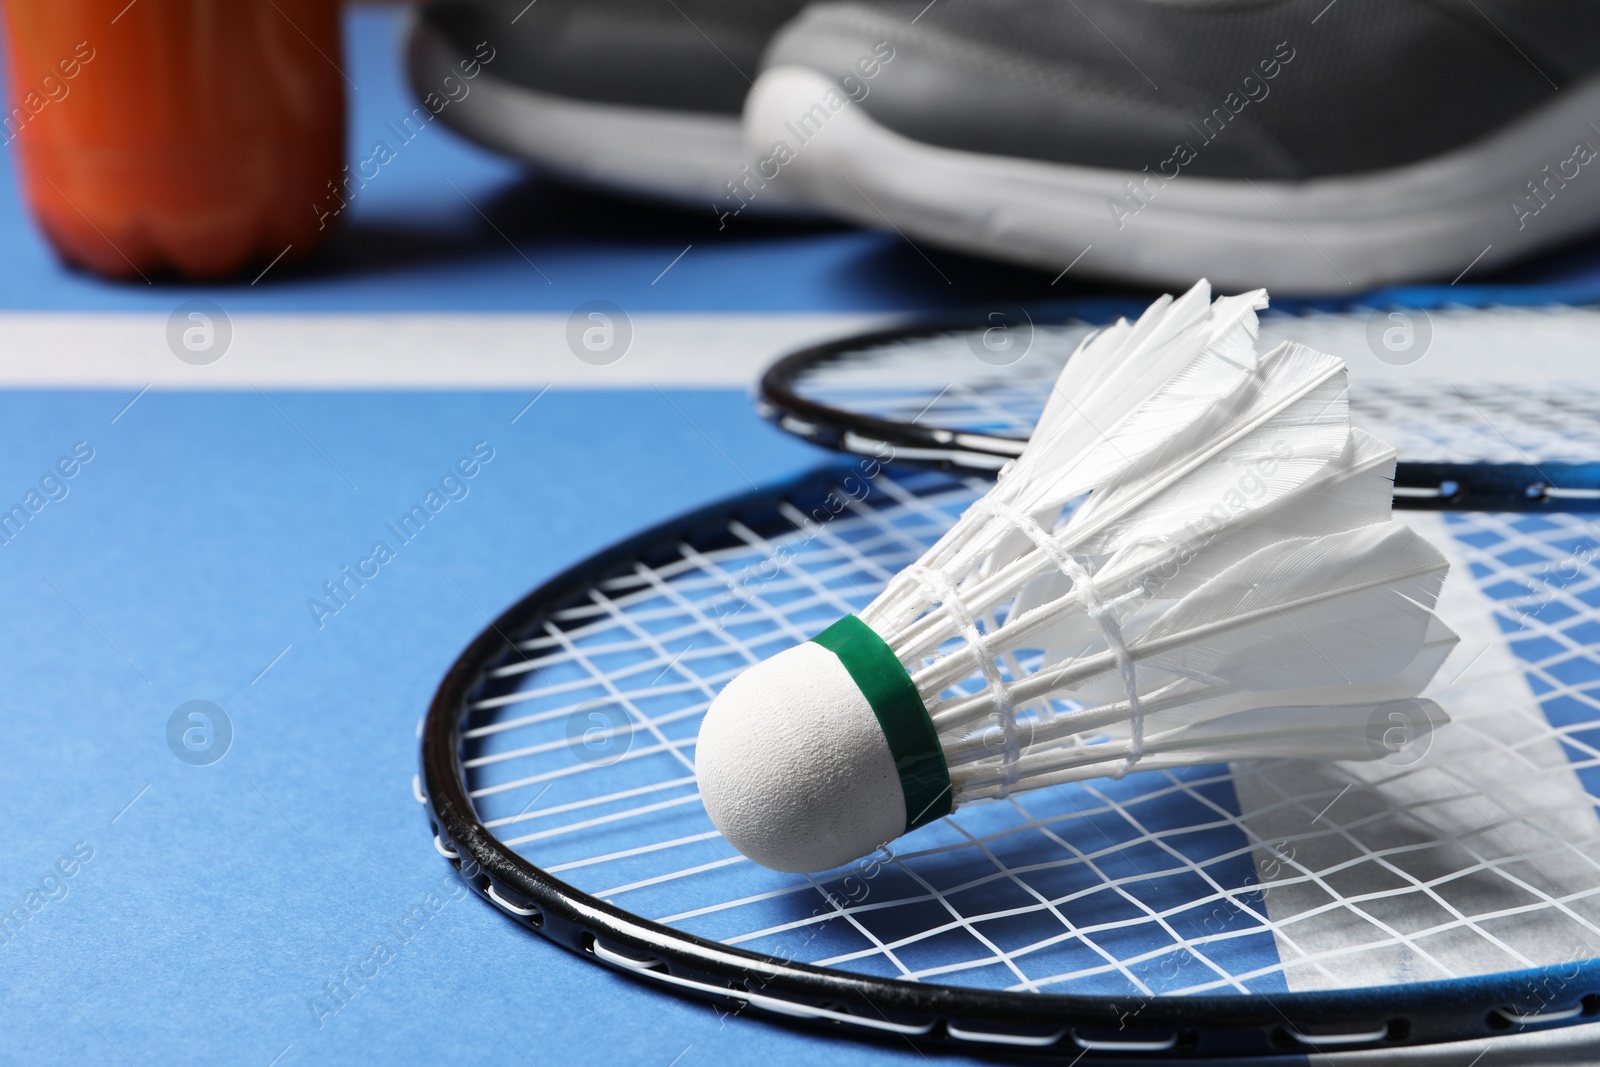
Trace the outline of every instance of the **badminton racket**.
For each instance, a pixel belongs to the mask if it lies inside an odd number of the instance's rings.
[[[422,725],[422,769],[412,789],[431,817],[434,847],[505,917],[576,953],[664,992],[702,998],[721,1013],[767,1017],[887,1042],[1068,1059],[1090,1053],[1214,1059],[1417,1046],[1566,1026],[1600,1017],[1600,539],[1583,517],[1565,511],[1413,514],[1455,564],[1439,611],[1463,639],[1428,694],[1450,713],[1449,725],[1431,733],[1383,723],[1371,738],[1387,754],[1364,764],[1281,760],[1130,773],[963,808],[851,867],[810,875],[777,874],[749,863],[719,837],[697,799],[693,745],[708,701],[735,674],[861,607],[943,532],[988,483],[977,475],[887,465],[896,446],[880,437],[876,455],[704,508],[599,553],[535,589],[475,638],[444,677]]]

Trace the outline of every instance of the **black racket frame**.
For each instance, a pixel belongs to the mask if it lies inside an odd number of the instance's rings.
[[[1494,1036],[1540,1023],[1518,1004],[1540,989],[1539,1009],[1552,1024],[1600,1017],[1600,961],[1464,980],[1310,993],[1134,997],[997,991],[856,975],[726,946],[632,915],[553,876],[498,841],[475,814],[464,780],[461,728],[468,709],[491,686],[490,672],[523,656],[510,642],[541,632],[563,608],[585,602],[585,590],[610,577],[632,573],[634,562],[666,561],[685,541],[706,549],[731,543],[730,518],[770,537],[795,530],[777,508],[785,500],[808,512],[858,467],[824,467],[783,485],[713,504],[633,536],[553,577],[503,613],[470,643],[445,675],[430,705],[422,730],[420,782],[440,853],[451,862],[467,885],[518,924],[574,952],[645,982],[707,1000],[730,1014],[751,1010],[773,1020],[814,1024],[825,1031],[971,1053],[1022,1054],[1071,1062],[1088,1053],[1116,1058],[1232,1058],[1301,1052],[1394,1047]]]

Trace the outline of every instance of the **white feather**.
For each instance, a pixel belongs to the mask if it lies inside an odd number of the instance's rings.
[[[1143,470],[1131,471],[1097,493],[1075,513],[1058,538],[1061,553],[1097,556],[1118,545],[1121,555],[1109,572],[1096,575],[1113,592],[1183,546],[1175,531],[1211,515],[1236,522],[1270,507],[1275,501],[1315,477],[1350,447],[1342,362],[1298,346],[1286,346],[1259,362],[1260,379],[1252,380],[1243,395],[1212,405],[1209,434],[1195,438],[1192,425],[1178,429]],[[1038,577],[1061,573],[1058,560],[1048,553],[1026,553],[1030,539],[1006,519],[988,516],[989,527],[1023,543],[1001,564],[991,555],[981,579],[963,587],[963,600],[976,613],[990,612],[1022,592],[1029,607],[1048,590],[1028,590],[1027,583]],[[908,629],[895,649],[905,663],[931,650],[946,618],[937,608]],[[1029,638],[1043,619],[1013,611],[1007,622],[1017,640]],[[957,554],[942,565],[953,574],[971,569],[973,559]],[[975,525],[985,521],[984,507],[974,507],[962,519]],[[954,671],[973,665],[955,660],[946,669]],[[981,535],[970,538],[973,545],[989,544]],[[1069,646],[1071,641],[1054,641],[1049,647]]]

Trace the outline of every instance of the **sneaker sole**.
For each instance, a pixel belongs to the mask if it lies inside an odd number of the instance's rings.
[[[437,114],[446,124],[474,142],[550,170],[575,181],[699,209],[713,204],[721,211],[730,182],[749,161],[738,116],[602,104],[533,91],[496,77],[486,68],[470,84],[468,95],[452,101]],[[470,58],[425,24],[415,24],[408,48],[408,76],[419,97],[438,92],[446,76],[460,80],[459,62]],[[751,209],[781,212],[786,209],[775,194]]]
[[[1402,168],[1300,182],[1235,180],[1119,171],[983,154],[932,146],[894,133],[849,101],[831,111],[821,101],[848,99],[833,80],[808,68],[789,66],[764,71],[747,99],[744,114],[748,151],[780,175],[776,183],[784,193],[870,226],[891,226],[906,236],[1058,272],[1184,287],[1203,275],[1225,289],[1269,285],[1274,292],[1338,293],[1392,282],[1459,278],[1565,242],[1600,226],[1600,130],[1587,120],[1600,109],[1600,79],[1576,86],[1519,123],[1456,151]],[[788,147],[790,159],[772,163],[778,142]],[[1590,162],[1577,163],[1577,145],[1588,149]]]

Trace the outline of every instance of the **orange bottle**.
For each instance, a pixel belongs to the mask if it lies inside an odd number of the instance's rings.
[[[65,259],[105,276],[131,278],[173,273],[192,278],[219,278],[307,255],[328,236],[328,223],[316,209],[343,166],[345,110],[338,0],[6,0],[10,95],[0,134],[17,151],[26,199],[42,230]]]

